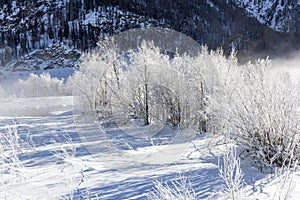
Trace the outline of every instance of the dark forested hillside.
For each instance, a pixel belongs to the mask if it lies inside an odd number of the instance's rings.
[[[118,6],[122,8],[150,18],[163,19],[174,29],[190,36],[202,44],[206,44],[211,48],[215,48],[221,46],[226,51],[230,51],[233,46],[239,50],[240,54],[249,55],[257,54],[260,55],[278,55],[299,48],[300,39],[298,39],[300,35],[300,8],[299,1],[295,0],[264,0],[260,1],[252,0],[245,0],[241,1],[233,0],[191,0],[187,1],[177,0],[110,0],[103,5]]]
[[[107,34],[111,35],[132,28],[151,26],[160,26],[169,27],[186,34],[197,40],[200,44],[206,44],[213,49],[221,46],[228,53],[233,46],[238,49],[240,55],[252,55],[256,53],[261,53],[261,55],[272,54],[276,55],[283,51],[296,50],[299,46],[299,21],[297,13],[299,6],[296,1],[288,4],[290,10],[289,21],[284,18],[280,18],[277,12],[278,23],[273,28],[267,20],[269,15],[273,17],[277,7],[275,5],[273,16],[269,9],[263,22],[261,9],[259,13],[261,18],[254,17],[255,9],[250,12],[248,8],[257,8],[245,0],[243,5],[236,1],[230,1],[208,0],[204,1],[196,0],[185,1],[179,0],[68,0],[1,0],[0,5],[0,65],[18,68],[29,67],[42,68],[57,66],[72,66],[79,56],[82,50],[89,50],[94,48],[99,37]],[[284,27],[289,25],[289,29],[280,30],[280,24]],[[276,1],[275,4],[281,5],[282,1]],[[259,4],[261,8],[265,5]],[[270,16],[269,19],[275,21]]]
[[[139,27],[142,25],[152,25],[159,26],[159,22],[129,12],[125,10],[121,10],[117,7],[96,5],[94,1],[80,1],[38,0],[18,1],[7,0],[1,1],[0,18],[0,63],[2,66],[11,65],[38,65],[47,59],[52,61],[44,67],[50,67],[54,65],[72,65],[77,58],[81,50],[89,50],[94,48],[99,37],[104,34],[113,34],[131,28]],[[35,63],[23,61],[34,60]]]

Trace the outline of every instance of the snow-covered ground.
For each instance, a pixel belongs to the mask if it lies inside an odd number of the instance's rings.
[[[115,120],[100,121],[92,115],[81,116],[74,96],[41,97],[19,98],[14,97],[0,98],[0,199],[26,199],[30,200],[39,199],[145,199],[148,193],[154,191],[155,181],[159,181],[172,187],[172,181],[180,180],[183,176],[190,182],[197,199],[230,199],[224,180],[219,176],[219,165],[222,165],[223,156],[231,149],[232,144],[221,135],[207,134],[200,135],[192,130],[182,131],[161,125],[143,126],[135,119],[126,124],[120,124]],[[299,199],[300,193],[300,172],[298,171],[292,176],[288,173],[265,174],[250,164],[249,160],[241,160],[241,169],[243,173],[243,199],[282,199],[286,191],[291,191],[291,199]],[[74,71],[67,68],[53,69],[47,71],[55,77],[66,79]],[[16,72],[12,74],[3,71],[2,78],[11,77],[8,85],[20,78],[25,80],[30,72]],[[296,77],[297,62],[276,61],[275,67],[287,66],[292,75]],[[42,71],[36,71],[38,75]],[[2,86],[7,84],[0,82]]]
[[[147,128],[140,126],[136,123],[132,123],[124,127],[117,126],[113,123],[100,124],[92,118],[79,121],[80,117],[73,109],[73,97],[42,97],[36,98],[10,99],[2,100],[1,105],[0,131],[10,142],[11,146],[5,147],[1,146],[0,172],[1,176],[0,187],[0,199],[89,199],[146,199],[146,194],[153,190],[155,180],[170,184],[174,180],[178,180],[182,177],[186,177],[190,182],[195,192],[197,199],[229,199],[224,182],[219,176],[218,161],[232,146],[222,137],[217,135],[195,135],[191,130],[184,133],[190,139],[180,140],[180,133],[170,128],[162,128],[154,135],[144,134],[140,137],[138,133],[147,132]],[[244,174],[244,185],[243,192],[246,199],[272,199],[276,193],[283,191],[288,186],[276,183],[284,178],[264,174],[250,165],[248,161],[242,160],[241,167]],[[300,173],[296,172],[290,185],[294,188],[292,192],[292,199],[298,199],[300,195]],[[13,104],[13,116],[9,111],[8,101]],[[12,137],[13,133],[17,133],[17,137]],[[13,138],[18,138],[17,142]]]

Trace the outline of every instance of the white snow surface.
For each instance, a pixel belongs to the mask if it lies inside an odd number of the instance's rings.
[[[218,158],[225,154],[232,144],[225,142],[223,137],[215,135],[200,135],[181,142],[166,142],[172,134],[172,130],[168,129],[159,136],[153,136],[151,141],[147,138],[124,134],[124,128],[128,132],[142,131],[144,127],[139,127],[135,124],[125,127],[113,127],[107,126],[99,127],[92,120],[90,124],[76,123],[77,115],[73,111],[73,97],[38,97],[36,98],[12,99],[1,99],[1,109],[0,128],[1,134],[5,134],[10,126],[14,127],[18,132],[20,147],[16,152],[21,164],[19,168],[7,167],[8,163],[0,162],[0,199],[81,199],[93,198],[104,199],[146,199],[146,194],[153,190],[153,181],[157,180],[169,183],[173,180],[179,180],[181,175],[187,178],[195,191],[197,199],[228,199],[224,183],[218,174]],[[244,174],[245,185],[243,189],[246,199],[272,199],[273,195],[280,190],[278,182],[279,178],[272,175],[263,174],[257,169],[251,166],[248,161],[242,160],[242,170]],[[297,199],[300,195],[300,172],[295,172],[292,184],[294,188],[291,199]],[[13,104],[15,116],[8,112],[1,112],[7,108],[8,101]],[[180,156],[169,159],[165,162],[151,162],[157,160],[171,157],[180,154]],[[101,136],[102,130],[106,133],[105,137]]]

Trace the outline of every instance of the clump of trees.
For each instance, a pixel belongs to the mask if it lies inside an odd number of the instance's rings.
[[[14,95],[17,97],[36,97],[55,96],[71,95],[70,88],[65,87],[67,86],[64,83],[64,79],[60,79],[53,77],[48,73],[36,74],[31,73],[27,79],[28,80],[21,80],[21,79],[11,87],[11,91],[7,91],[8,95]]]
[[[139,118],[146,125],[159,122],[167,123],[175,127],[196,129],[200,132],[226,134],[244,147],[245,151],[256,162],[260,165],[269,167],[280,166],[299,159],[299,139],[300,93],[297,83],[290,78],[289,73],[274,71],[269,60],[258,60],[254,63],[239,65],[234,51],[229,57],[225,56],[221,50],[210,51],[204,46],[198,56],[180,55],[175,52],[171,53],[165,53],[151,42],[143,42],[140,47],[121,53],[112,41],[107,40],[99,43],[98,49],[91,53],[86,53],[82,58],[81,68],[68,81],[74,85],[74,94],[78,96],[86,112],[96,111],[110,115],[114,115]]]

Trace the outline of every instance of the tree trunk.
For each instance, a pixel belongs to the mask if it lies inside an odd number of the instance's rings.
[[[144,119],[145,125],[149,125],[150,124],[149,117],[149,99],[148,101],[149,95],[148,87],[147,72],[147,65],[146,67],[145,65],[144,70],[145,81],[144,79],[145,86],[144,84],[145,93],[144,102],[145,100],[144,104],[145,108]]]

